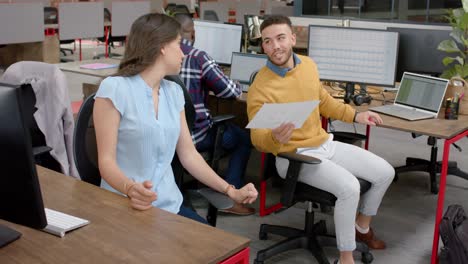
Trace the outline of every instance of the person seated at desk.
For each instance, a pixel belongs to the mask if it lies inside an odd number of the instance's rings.
[[[138,210],[146,210],[153,206],[205,223],[206,221],[193,211],[182,206],[182,195],[175,181],[171,165],[175,150],[184,167],[196,178],[213,189],[225,194],[238,203],[251,203],[256,200],[257,192],[253,184],[249,183],[240,189],[235,188],[220,177],[209,167],[195,148],[190,135],[186,121],[184,109],[184,98],[182,88],[175,83],[162,79],[167,75],[175,75],[179,73],[184,55],[180,48],[180,24],[171,17],[160,14],[148,14],[140,17],[132,25],[124,55],[116,75],[103,80],[96,94],[93,115],[97,140],[99,169],[103,179],[100,187],[124,194],[129,198],[130,206]]]
[[[193,47],[195,40],[195,32],[193,20],[188,14],[176,14],[175,19],[182,25],[182,37],[181,48],[185,55],[180,75],[191,96],[196,112],[194,126],[192,133],[192,137],[197,149],[202,152],[213,148],[215,142],[216,130],[213,126],[213,122],[209,110],[206,106],[210,90],[218,97],[227,98],[238,98],[242,93],[242,89],[240,85],[227,77],[213,59],[205,52]],[[230,123],[228,123],[222,139],[222,147],[230,153],[230,159],[225,178],[227,182],[239,188],[243,185],[245,172],[250,155],[252,146],[248,132]],[[249,215],[254,213],[256,209],[243,206],[243,205],[236,202],[232,208],[221,210],[222,212],[231,213],[239,215]]]
[[[292,123],[285,123],[274,129],[251,129],[251,138],[254,145],[259,150],[275,154],[283,152],[296,151],[301,154],[308,155],[321,159],[322,163],[311,165],[303,163],[299,177],[299,181],[331,193],[337,197],[334,213],[334,217],[338,248],[340,252],[339,264],[354,263],[352,252],[356,247],[355,239],[365,242],[372,249],[385,249],[385,243],[375,237],[370,225],[371,217],[376,214],[384,194],[394,178],[394,169],[388,162],[372,153],[356,146],[335,141],[321,126],[321,115],[348,122],[356,122],[369,125],[381,124],[382,120],[378,114],[371,112],[357,112],[350,106],[339,102],[329,95],[320,82],[316,64],[308,57],[294,54],[292,49],[297,41],[292,31],[290,18],[274,15],[265,19],[261,26],[262,46],[269,59],[267,63],[258,73],[248,92],[247,108],[250,121],[265,103],[284,103],[311,100],[320,100],[320,104],[306,120],[301,128],[295,128]],[[356,214],[360,197],[360,186],[356,176],[368,181],[373,185],[362,198],[357,219]],[[276,167],[280,176],[285,178],[288,165],[288,160],[276,157]]]

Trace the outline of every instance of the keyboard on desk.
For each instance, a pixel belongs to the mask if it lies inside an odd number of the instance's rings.
[[[73,216],[56,211],[51,209],[45,208],[45,211],[48,225],[42,230],[51,234],[62,237],[66,234],[65,233],[75,229],[83,226],[89,224],[89,221],[84,219]]]
[[[385,106],[381,106],[369,108],[369,110],[397,117],[404,119],[413,121],[414,120],[419,120],[424,119],[435,118],[436,116],[435,114],[424,112],[417,109],[411,108],[407,108],[402,106],[396,105],[383,105]]]

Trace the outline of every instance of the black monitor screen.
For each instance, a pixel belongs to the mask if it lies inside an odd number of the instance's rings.
[[[412,28],[411,28],[388,27],[387,30],[399,33],[399,50],[396,81],[400,81],[404,71],[428,74],[438,76],[443,72],[445,67],[442,63],[443,58],[447,56],[447,53],[436,49],[440,42],[449,38],[450,31],[446,30]]]
[[[0,218],[15,223],[39,229],[44,228],[47,224],[39,183],[33,158],[29,128],[26,121],[31,113],[26,113],[22,97],[26,89],[32,90],[31,85],[12,85],[0,83],[0,159],[1,163],[0,182]]]

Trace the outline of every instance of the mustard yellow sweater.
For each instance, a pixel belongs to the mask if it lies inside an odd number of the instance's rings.
[[[275,73],[266,66],[261,69],[257,75],[255,80],[249,88],[247,103],[248,117],[250,121],[260,109],[264,103],[278,103],[299,102],[313,100],[320,100],[320,104],[310,115],[306,120],[302,127],[295,129],[289,142],[285,144],[280,143],[275,140],[270,129],[251,129],[251,135],[252,143],[260,151],[276,154],[283,152],[295,151],[298,148],[311,147],[315,147],[319,146],[327,140],[329,135],[321,126],[321,116],[340,120],[351,123],[355,114],[355,110],[350,106],[336,100],[322,87],[319,76],[316,64],[308,57],[302,56],[298,56],[302,62],[298,64],[283,77]]]

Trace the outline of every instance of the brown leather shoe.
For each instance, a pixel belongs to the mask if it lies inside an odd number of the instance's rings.
[[[375,235],[372,229],[373,228],[370,228],[368,233],[364,234],[363,234],[356,230],[356,240],[364,243],[371,249],[385,249],[386,247],[386,245],[384,241],[378,239]]]
[[[255,213],[255,209],[253,208],[244,206],[243,204],[235,203],[233,207],[227,209],[223,209],[219,210],[220,212],[233,214],[237,215],[244,216],[250,215]]]

